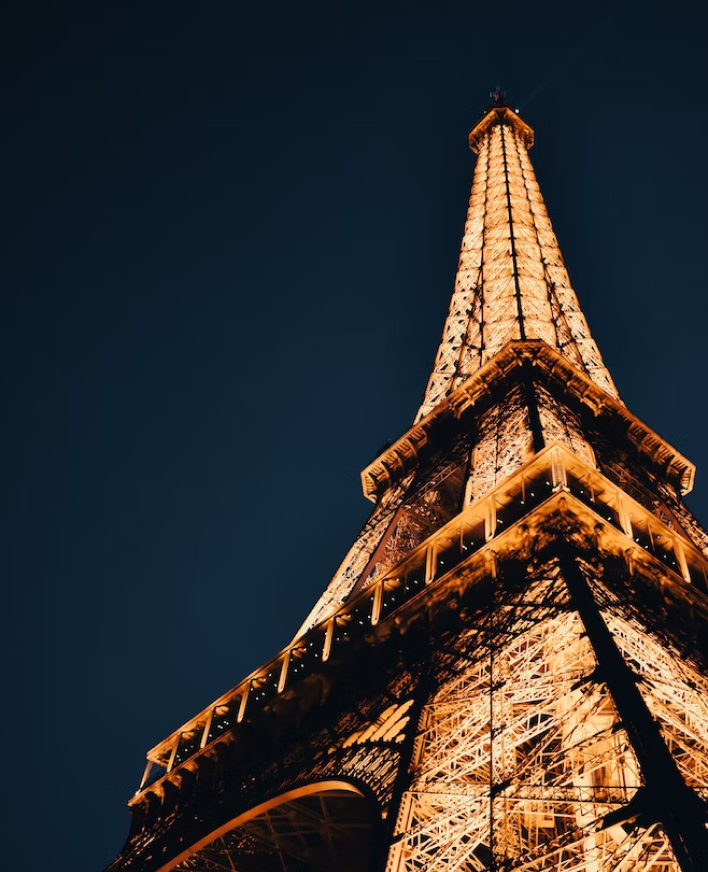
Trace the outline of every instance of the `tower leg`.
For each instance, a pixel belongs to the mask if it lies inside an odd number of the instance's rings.
[[[559,563],[570,595],[571,603],[582,621],[598,662],[600,679],[605,683],[631,742],[646,783],[625,811],[623,820],[639,817],[646,823],[661,822],[671,843],[677,861],[684,872],[705,872],[708,862],[708,837],[706,810],[701,800],[686,784],[637,685],[638,678],[620,652],[595,600],[593,593],[572,546],[566,544],[561,552]],[[622,822],[619,815],[613,823]]]

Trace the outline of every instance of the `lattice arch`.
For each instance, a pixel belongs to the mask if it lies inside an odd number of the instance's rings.
[[[367,872],[371,857],[373,838],[378,823],[375,805],[363,792],[348,781],[331,780],[307,785],[289,791],[257,806],[223,827],[190,851],[190,856],[171,868],[176,872],[299,872],[333,869],[343,872]]]

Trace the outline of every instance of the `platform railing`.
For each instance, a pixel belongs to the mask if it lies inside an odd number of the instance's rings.
[[[209,745],[229,734],[255,708],[264,708],[288,687],[316,671],[339,649],[364,636],[430,585],[454,570],[557,493],[567,491],[596,514],[598,522],[606,522],[633,542],[626,550],[641,550],[655,558],[679,579],[708,593],[708,561],[678,530],[673,530],[597,471],[557,442],[541,451],[502,484],[475,501],[422,542],[405,557],[345,602],[335,614],[311,629],[149,752],[144,776],[132,802]]]

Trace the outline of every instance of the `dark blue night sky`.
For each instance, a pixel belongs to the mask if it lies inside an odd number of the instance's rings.
[[[381,445],[406,430],[420,402],[447,310],[474,163],[465,135],[499,83],[537,133],[532,158],[576,290],[605,359],[628,406],[698,465],[696,493],[686,502],[708,523],[707,294],[708,209],[706,16],[680,4],[488,4],[462,3],[296,4],[277,1],[259,6],[230,3],[56,4],[18,16],[3,50],[3,295],[2,338],[5,571],[5,798],[3,867],[16,872],[98,872],[115,856],[128,832],[126,802],[140,779],[146,750],[286,644],[326,584],[369,512],[357,476]]]

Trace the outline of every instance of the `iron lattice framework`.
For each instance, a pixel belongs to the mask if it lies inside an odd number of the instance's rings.
[[[708,864],[708,538],[681,500],[694,484],[692,464],[625,408],[597,350],[570,284],[527,154],[534,133],[499,99],[469,134],[478,158],[451,308],[424,400],[412,428],[362,472],[363,492],[376,503],[370,519],[296,637],[279,654],[150,751],[142,784],[131,801],[133,821],[128,842],[109,870],[228,872],[421,872],[425,870],[557,872],[699,872]]]
[[[507,107],[499,107],[472,130],[469,144],[478,155],[454,290],[438,354],[417,419],[423,418],[442,400],[513,339],[539,338],[558,349],[612,396],[618,397],[612,378],[604,365],[570,282],[526,148],[533,143],[533,131]]]

